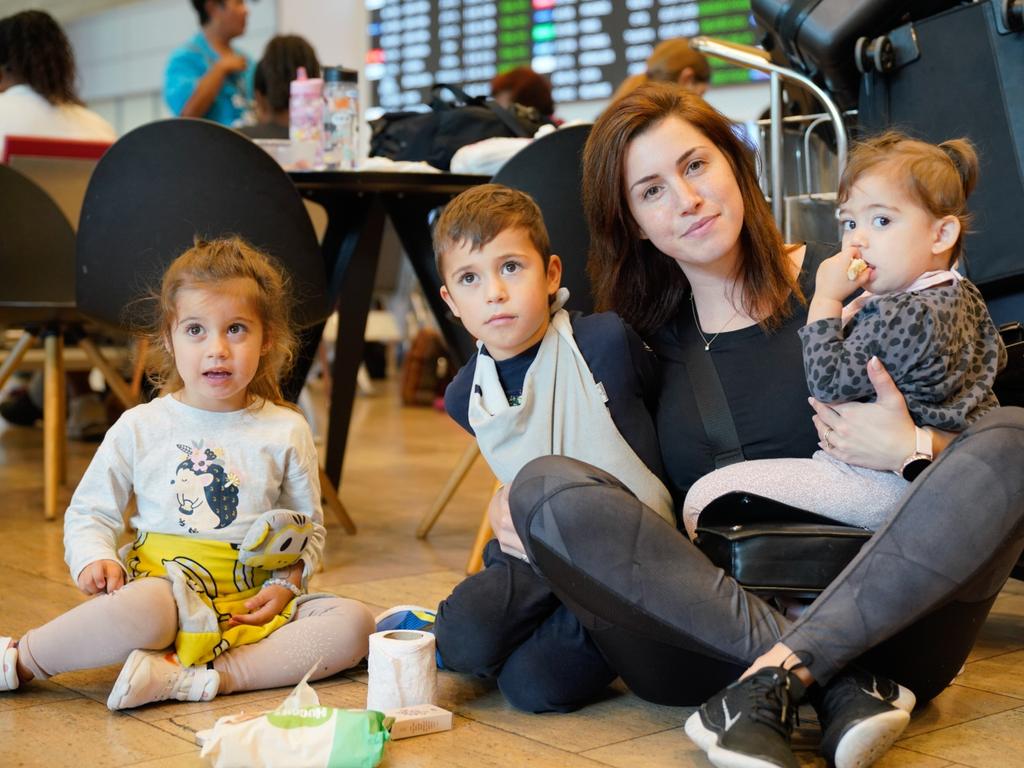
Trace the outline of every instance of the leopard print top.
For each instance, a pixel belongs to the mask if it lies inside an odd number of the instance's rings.
[[[958,282],[912,292],[877,296],[870,299],[843,330],[839,318],[821,319],[799,329],[808,386],[813,397],[829,403],[874,399],[874,390],[865,370],[870,357],[877,355],[905,397],[910,412],[918,426],[929,426],[957,432],[999,404],[992,390],[996,373],[1006,365],[1007,353],[978,289],[966,278]]]

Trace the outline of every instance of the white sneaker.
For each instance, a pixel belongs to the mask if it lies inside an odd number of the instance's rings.
[[[0,691],[11,691],[17,689],[20,683],[17,668],[18,651],[11,637],[0,637]]]
[[[128,657],[114,685],[107,702],[109,710],[119,710],[137,707],[145,704],[172,699],[183,701],[210,701],[218,692],[220,680],[218,671],[204,666],[183,667],[174,651],[157,651],[135,650]]]

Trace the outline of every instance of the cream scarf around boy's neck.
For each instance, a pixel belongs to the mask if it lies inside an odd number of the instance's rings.
[[[674,525],[672,498],[664,485],[641,460],[618,431],[606,405],[607,397],[601,384],[595,380],[575,341],[568,313],[562,308],[568,297],[568,289],[560,288],[551,309],[551,321],[523,381],[521,405],[511,406],[499,379],[495,360],[479,351],[470,396],[468,417],[482,453],[501,483],[510,483],[522,467],[532,459],[547,455],[562,455],[591,464],[614,475],[643,502],[665,520]]]

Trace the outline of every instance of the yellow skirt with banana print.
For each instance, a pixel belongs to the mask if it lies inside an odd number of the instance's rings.
[[[228,626],[228,622],[232,615],[249,613],[244,603],[259,593],[265,580],[273,576],[269,571],[244,565],[238,561],[238,549],[228,542],[201,540],[166,534],[141,533],[123,557],[131,578],[164,577],[171,582],[179,617],[179,627],[175,642],[176,651],[182,665],[189,666],[206,663],[231,648],[259,641],[290,621],[294,613],[297,598],[293,598],[280,613],[267,623],[259,626],[241,625]]]

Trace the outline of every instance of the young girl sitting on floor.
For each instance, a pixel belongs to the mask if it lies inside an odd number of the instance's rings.
[[[351,667],[366,655],[373,619],[363,604],[331,595],[305,595],[305,583],[317,568],[324,542],[317,457],[310,429],[298,409],[283,400],[278,384],[295,348],[283,275],[265,255],[236,238],[197,243],[172,263],[163,278],[151,348],[156,359],[151,373],[163,396],[127,411],[107,434],[75,492],[65,516],[65,558],[80,589],[94,597],[15,641],[0,636],[0,692],[68,671],[125,662],[107,702],[112,711],[168,699],[208,701],[216,694],[293,685],[316,663],[315,680]],[[303,532],[304,544],[281,546],[293,554],[249,559],[250,529],[274,510]],[[124,528],[122,515],[133,493],[137,504],[130,521],[137,538],[119,555],[116,543]]]
[[[826,430],[821,448],[809,459],[773,459],[736,463],[702,477],[689,490],[682,510],[687,532],[693,538],[700,512],[713,500],[734,490],[757,494],[850,524],[877,530],[911,481],[932,461],[931,428],[957,433],[998,405],[992,386],[997,372],[1006,364],[1006,350],[977,288],[953,268],[962,253],[962,237],[968,221],[965,201],[976,183],[978,162],[972,145],[964,138],[935,146],[892,131],[856,146],[841,179],[838,198],[844,249],[820,264],[806,325],[800,329],[807,382],[812,396],[825,404],[864,399],[875,393],[865,367],[880,359],[903,394],[916,425],[917,449],[906,459],[900,474],[847,464],[838,456]],[[841,302],[862,287],[865,291],[844,307]]]

